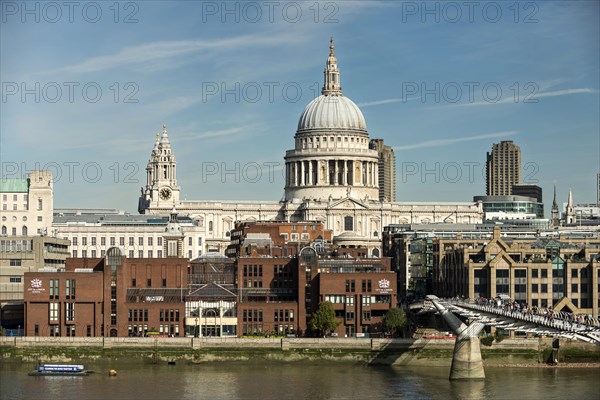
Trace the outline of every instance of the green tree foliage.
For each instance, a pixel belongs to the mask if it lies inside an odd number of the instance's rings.
[[[335,319],[335,312],[331,303],[327,301],[319,303],[318,310],[312,314],[310,322],[310,327],[313,332],[318,333],[322,336],[337,329],[338,324]]]
[[[404,310],[397,308],[390,308],[383,318],[383,326],[385,331],[394,334],[399,334],[407,325],[407,319]]]

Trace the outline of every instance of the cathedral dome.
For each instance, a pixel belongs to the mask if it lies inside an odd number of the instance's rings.
[[[357,105],[350,99],[341,95],[320,95],[307,105],[300,117],[297,128],[298,132],[306,130],[323,129],[346,129],[367,131],[367,129],[364,117]]]

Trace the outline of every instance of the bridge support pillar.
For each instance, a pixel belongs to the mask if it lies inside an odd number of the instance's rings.
[[[450,380],[480,379],[484,379],[485,377],[480,347],[480,341],[478,337],[469,337],[463,339],[457,338],[454,349],[450,374]]]

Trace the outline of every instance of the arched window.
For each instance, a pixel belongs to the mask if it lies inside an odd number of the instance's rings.
[[[209,225],[208,228],[209,226],[209,231],[213,231],[213,221],[209,221]]]
[[[27,226],[24,225],[22,228],[22,236],[27,236],[28,234],[28,230]]]
[[[7,235],[7,227],[3,225],[1,229],[1,234],[5,236]]]
[[[352,231],[354,230],[353,225],[353,217],[351,216],[347,216],[345,217],[344,218],[344,230],[347,231]]]
[[[38,199],[38,210],[42,210],[43,208],[43,201],[42,199]]]
[[[375,248],[376,249],[373,249],[372,253],[373,257],[378,257],[380,256],[380,252],[379,249]]]

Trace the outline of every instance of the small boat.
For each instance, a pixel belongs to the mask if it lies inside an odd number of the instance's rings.
[[[85,370],[83,365],[56,364],[44,364],[38,366],[35,370],[28,373],[29,376],[86,376],[92,372],[92,371]]]

